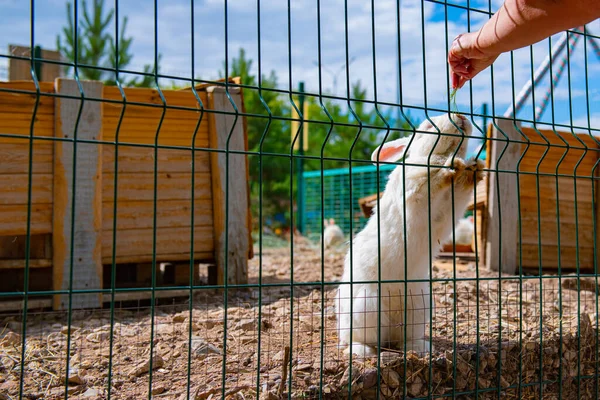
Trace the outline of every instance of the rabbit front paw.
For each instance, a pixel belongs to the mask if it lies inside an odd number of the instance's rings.
[[[444,166],[448,168],[442,169],[441,174],[443,178],[441,181],[441,186],[451,185],[453,181],[454,181],[463,174],[467,166],[464,160],[458,157],[449,157]]]
[[[482,160],[478,159],[472,159],[467,162],[466,167],[464,174],[465,177],[464,182],[466,186],[470,187],[479,182],[484,178],[485,174],[484,169],[486,164]]]

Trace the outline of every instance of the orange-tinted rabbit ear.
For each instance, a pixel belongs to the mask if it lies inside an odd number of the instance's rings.
[[[372,154],[371,159],[374,164],[377,164],[378,161],[391,162],[397,161],[403,157],[407,145],[408,145],[410,138],[401,138],[396,140],[385,143],[381,146],[375,149],[375,150]]]

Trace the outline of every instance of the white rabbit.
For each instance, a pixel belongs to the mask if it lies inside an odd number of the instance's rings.
[[[456,226],[454,230],[454,238],[451,233],[447,241],[452,244],[453,238],[456,244],[469,245],[472,243],[474,230],[473,217],[466,218],[462,218],[458,221]]]
[[[344,241],[344,236],[343,232],[339,226],[335,224],[334,218],[330,218],[329,221],[325,219],[324,222],[325,227],[323,236],[324,238],[324,242],[325,248],[328,248]]]
[[[462,216],[473,194],[474,184],[483,178],[483,163],[479,160],[464,161],[468,138],[461,135],[470,135],[473,126],[463,115],[452,114],[452,122],[447,114],[431,118],[436,127],[426,120],[419,126],[410,145],[411,137],[398,139],[384,144],[373,152],[371,160],[393,162],[402,158],[406,149],[405,166],[399,165],[391,173],[383,195],[364,229],[353,239],[352,258],[349,250],[346,256],[343,276],[336,299],[340,345],[360,356],[375,355],[379,334],[381,346],[390,346],[420,352],[430,351],[430,342],[425,338],[426,324],[430,322],[430,260],[437,256],[439,243],[444,242],[452,230],[452,181],[454,185],[454,215]],[[406,284],[407,296],[404,282],[389,283],[385,280],[422,280]],[[378,293],[378,281],[382,282],[380,304]],[[378,322],[378,304],[382,305]]]

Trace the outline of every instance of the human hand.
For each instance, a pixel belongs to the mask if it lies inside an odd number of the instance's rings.
[[[499,54],[486,54],[478,45],[478,32],[471,32],[462,34],[456,37],[453,42],[448,54],[448,61],[451,71],[451,84],[454,89],[460,88],[469,80],[488,67],[498,58]]]

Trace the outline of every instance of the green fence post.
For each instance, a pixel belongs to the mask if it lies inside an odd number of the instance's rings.
[[[304,121],[303,120],[299,127],[298,148],[296,162],[297,184],[297,228],[301,234],[304,232],[304,227],[305,223],[304,218],[304,188],[303,165],[304,146],[303,133],[304,126],[303,125]],[[304,114],[304,103],[305,99],[304,94],[304,82],[299,82],[299,104],[300,114]]]
[[[34,47],[34,67],[36,75],[38,81],[42,81],[42,74],[41,76],[42,70],[42,64],[40,60],[42,58],[41,51],[41,47],[38,45]]]

